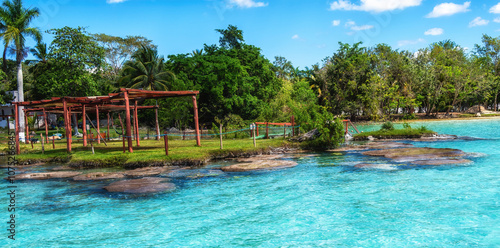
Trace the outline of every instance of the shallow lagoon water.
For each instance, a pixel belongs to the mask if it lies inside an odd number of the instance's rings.
[[[344,156],[326,153],[311,157],[294,158],[300,165],[291,169],[246,173],[219,173],[206,169],[189,173],[176,173],[168,175],[177,186],[174,192],[143,196],[107,193],[101,188],[110,182],[74,182],[69,180],[17,182],[17,230],[16,241],[7,241],[5,231],[0,240],[1,247],[233,247],[241,246],[260,247],[500,247],[500,119],[428,122],[422,125],[441,133],[485,139],[429,142],[411,142],[417,146],[457,148],[474,155],[472,164],[456,166],[422,167],[398,169],[384,165],[376,169],[357,169],[354,165],[365,162],[388,163],[382,158],[371,158],[355,153]],[[8,221],[6,194],[0,194],[0,223]],[[6,192],[7,182],[1,181],[0,188]],[[195,178],[201,173],[208,173],[211,177]],[[378,127],[361,127],[362,131]],[[410,123],[415,127],[422,124]]]

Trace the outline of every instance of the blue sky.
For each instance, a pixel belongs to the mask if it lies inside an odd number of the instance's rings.
[[[92,33],[104,33],[117,36],[140,35],[152,40],[158,46],[160,54],[166,56],[170,54],[187,53],[202,48],[204,44],[218,44],[219,34],[213,30],[226,28],[230,23],[243,30],[246,43],[260,47],[263,54],[272,62],[275,56],[283,56],[302,68],[321,62],[325,57],[330,56],[338,49],[338,42],[351,43],[361,41],[368,47],[381,43],[385,43],[397,49],[415,51],[437,41],[451,39],[463,47],[471,49],[481,41],[482,33],[496,37],[500,35],[500,1],[473,1],[387,0],[233,0],[24,0],[25,6],[38,7],[42,14],[33,24],[44,31],[53,28],[82,26]],[[44,38],[49,44],[51,37],[45,33]]]

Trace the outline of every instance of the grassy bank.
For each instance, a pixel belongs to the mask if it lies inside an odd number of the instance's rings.
[[[199,165],[212,159],[221,158],[266,152],[270,148],[282,147],[291,145],[290,143],[281,139],[257,140],[257,147],[254,148],[252,139],[227,139],[223,141],[224,149],[221,150],[219,140],[202,140],[202,146],[198,147],[195,140],[181,140],[175,139],[169,140],[169,156],[165,156],[164,141],[148,140],[140,140],[140,147],[136,147],[136,143],[134,140],[134,153],[123,152],[123,146],[122,141],[109,141],[107,147],[104,143],[98,144],[94,143],[95,154],[93,154],[90,145],[84,148],[82,142],[74,142],[71,155],[66,152],[66,142],[63,140],[55,142],[55,149],[52,148],[52,143],[45,144],[45,153],[42,154],[40,143],[35,144],[32,150],[31,145],[21,144],[21,150],[22,154],[17,156],[18,160],[22,163],[49,162],[69,162],[70,165],[76,167],[113,167],[117,166],[126,167],[142,167],[150,165],[176,164],[183,165]],[[6,144],[2,144],[0,148],[4,151],[8,150]]]
[[[409,125],[405,123],[403,124],[404,128],[400,129],[395,129],[391,122],[387,122],[383,124],[381,129],[376,131],[365,132],[354,135],[354,140],[368,140],[368,137],[371,136],[377,139],[403,139],[420,138],[424,136],[429,136],[437,133],[423,126],[419,128],[413,128]]]

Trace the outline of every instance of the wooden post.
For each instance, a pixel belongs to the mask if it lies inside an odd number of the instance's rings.
[[[19,122],[19,108],[18,104],[15,104],[15,129],[16,147],[16,154],[20,155],[20,145]]]
[[[40,134],[41,139],[42,153],[43,155],[45,150],[44,147],[44,141],[43,134]]]
[[[100,133],[101,132],[97,132],[97,136],[95,136],[99,139],[98,140],[102,139],[102,140],[105,144],[107,147],[107,143],[104,138]],[[87,117],[94,128],[94,129],[98,130],[91,121],[90,117],[87,115]],[[92,138],[93,140],[93,137]]]
[[[284,139],[286,139],[286,123],[284,126]]]
[[[292,131],[292,136],[295,136],[295,119],[293,115],[291,117]]]
[[[54,150],[55,148],[55,137],[53,134],[52,139],[52,144]]]
[[[135,130],[136,140],[136,144],[139,148],[140,144],[139,125],[138,120],[138,114],[137,99],[134,104],[134,116]]]
[[[26,110],[27,109],[23,109],[25,121],[25,143],[28,144],[30,143],[30,137],[28,121],[28,116]]]
[[[256,135],[259,136],[259,126],[260,125],[256,124]]]
[[[69,137],[71,147],[72,145],[72,132],[73,134],[72,125],[72,112],[71,107],[68,107],[68,123]]]
[[[124,154],[126,152],[125,143],[125,135],[122,135],[123,149]]]
[[[221,151],[223,149],[223,145],[222,130],[222,124],[220,124],[220,147]]]
[[[68,123],[69,116],[68,113],[68,109],[66,99],[63,99],[64,118],[66,132],[67,146],[67,152],[69,153],[71,152],[71,148],[70,135],[71,131],[69,130],[70,126]]]
[[[45,110],[45,108],[43,108],[43,112],[45,125],[46,143],[48,143],[48,119],[47,114]]]
[[[124,138],[125,134],[126,130],[125,130],[123,122],[120,115],[118,113],[120,123],[122,130],[122,135]]]
[[[107,140],[110,141],[110,115],[108,110],[107,115]]]
[[[169,155],[168,148],[169,148],[168,145],[168,134],[165,130],[164,135],[165,133],[164,137],[165,151],[167,157]]]
[[[86,147],[87,147],[87,137],[88,139],[86,124],[86,105],[83,105],[82,108],[82,117],[83,139],[83,146]]]
[[[348,122],[346,121],[344,121],[345,125],[345,135],[349,134],[348,133]]]
[[[196,98],[196,96],[192,96],[194,109],[194,118],[195,124],[196,136],[197,146],[201,146],[201,142],[199,132],[199,123],[198,112],[198,108]]]
[[[126,91],[122,93],[124,94],[124,95],[126,114],[126,133],[128,145],[128,151],[131,153],[133,153],[132,143],[131,128],[131,122],[130,109],[130,105],[127,91]]]
[[[100,125],[99,110],[98,105],[94,106],[96,107],[96,115],[97,127],[96,129],[99,136],[101,136],[100,129]],[[97,143],[100,144],[101,142],[100,138],[98,138]]]
[[[268,139],[269,139],[269,124],[270,123],[266,122],[266,134],[265,138]]]
[[[256,141],[255,128],[253,131],[253,142],[255,148],[256,146]]]
[[[155,115],[156,131],[156,135],[157,135],[156,139],[159,140],[161,139],[160,134],[159,124],[158,117],[158,105],[156,105],[155,111]]]

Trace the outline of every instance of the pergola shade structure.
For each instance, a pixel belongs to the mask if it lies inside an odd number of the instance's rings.
[[[176,97],[191,97],[193,102],[194,112],[194,117],[197,145],[201,146],[198,116],[198,110],[196,96],[200,93],[197,91],[151,91],[121,88],[119,93],[112,93],[107,96],[79,97],[55,97],[50,99],[37,101],[14,102],[15,108],[16,144],[16,153],[20,154],[19,137],[19,119],[18,106],[23,106],[27,107],[26,112],[43,111],[46,119],[46,112],[59,113],[63,114],[67,140],[67,151],[71,152],[72,137],[70,122],[71,113],[83,113],[83,126],[85,127],[86,123],[86,112],[95,112],[98,117],[100,111],[125,111],[126,135],[128,146],[128,151],[133,153],[132,138],[132,131],[130,110],[134,110],[134,129],[138,147],[139,145],[137,109],[147,109],[156,108],[156,119],[158,114],[158,106],[137,106],[137,102],[146,99],[154,99]],[[86,128],[83,127],[84,143],[86,147]],[[159,134],[158,121],[156,127],[157,136]],[[99,122],[97,126],[99,129]]]

